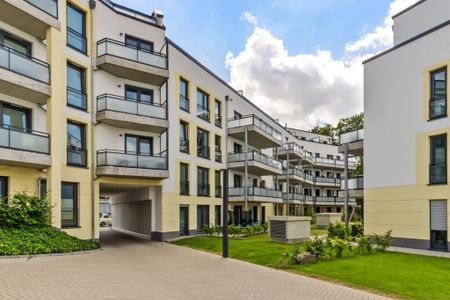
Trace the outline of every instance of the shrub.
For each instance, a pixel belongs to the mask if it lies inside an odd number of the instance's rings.
[[[211,226],[211,227],[206,224],[204,224],[202,228],[202,230],[205,234],[210,235],[212,235],[214,232],[214,225]]]
[[[330,223],[330,224],[327,231],[328,231],[328,237],[333,238],[346,239],[347,235],[346,229],[344,224],[342,223],[338,223],[334,224]]]
[[[332,250],[337,258],[341,258],[342,257],[345,250],[349,250],[349,246],[347,242],[343,240],[339,239],[334,239],[332,242]]]
[[[294,246],[288,248],[283,254],[277,265],[279,267],[284,267],[289,265],[294,264],[297,262],[297,258],[300,253],[301,253],[301,249],[299,245],[292,245]]]
[[[357,223],[353,225],[351,225],[355,228],[353,233],[353,229],[352,231],[352,236],[353,234],[354,232],[354,236],[359,237],[365,236],[364,235],[364,228],[363,223]]]
[[[228,233],[231,235],[239,237],[241,233],[241,229],[240,226],[234,225],[233,224],[228,226]]]
[[[0,204],[0,227],[13,227],[43,225],[49,225],[50,207],[49,203],[45,198],[29,195],[25,192],[21,192],[12,196],[7,203]]]
[[[392,239],[392,235],[391,237],[392,230],[390,230],[384,234],[373,234],[371,237],[374,239],[377,246],[377,250],[379,250],[383,251],[390,246]]]
[[[324,257],[326,254],[326,240],[325,242],[322,240],[318,238],[314,238],[305,242],[305,249],[312,254],[313,254],[318,258]]]
[[[371,240],[372,239],[368,236],[363,236],[358,239],[357,238],[358,248],[358,252],[361,254],[369,254],[372,252],[373,248]]]
[[[259,224],[255,224],[253,227],[253,230],[255,234],[262,233],[264,232],[264,230],[263,226]]]
[[[222,232],[222,226],[218,225],[217,224],[214,228],[214,232],[218,235],[220,235]]]
[[[268,230],[268,225],[269,227],[268,223],[263,223],[262,225],[263,229],[263,233],[266,233]]]
[[[250,235],[252,235],[254,232],[254,228],[252,226],[248,225],[244,228],[244,230],[245,234]]]
[[[91,250],[99,248],[99,243],[92,241],[81,240],[69,235],[62,231],[49,226],[23,226],[16,228],[10,227],[0,228],[0,255],[26,255],[52,253],[63,253],[79,251]]]

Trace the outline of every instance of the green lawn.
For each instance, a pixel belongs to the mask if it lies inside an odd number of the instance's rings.
[[[381,252],[370,255],[330,260],[307,265],[296,265],[288,268],[289,271],[301,273],[316,277],[326,278],[352,286],[381,292],[387,294],[396,295],[403,298],[420,299],[450,299],[450,259],[391,252]],[[229,251],[230,257],[266,266],[274,266],[277,262],[288,245],[269,241],[266,234],[262,234],[239,239],[231,238],[229,242]],[[221,237],[194,237],[173,242],[175,244],[216,253],[221,253]]]

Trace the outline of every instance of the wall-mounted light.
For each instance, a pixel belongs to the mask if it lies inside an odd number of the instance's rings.
[[[121,36],[123,36],[123,33],[121,32],[118,34]]]
[[[119,88],[121,88],[121,85],[119,84],[116,86]]]

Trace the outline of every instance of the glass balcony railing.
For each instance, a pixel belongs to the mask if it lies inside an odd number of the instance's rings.
[[[340,144],[344,144],[358,141],[364,139],[364,129],[361,129],[357,130],[341,134],[339,138],[340,142]]]
[[[67,104],[70,106],[78,108],[85,110],[87,109],[87,97],[86,93],[70,87],[67,87]]]
[[[100,57],[104,55],[110,55],[125,59],[136,62],[152,66],[163,69],[167,69],[167,58],[165,54],[158,52],[152,51],[148,51],[131,46],[119,41],[114,40],[106,38],[101,40],[97,42],[97,56]]]
[[[228,119],[228,129],[242,127],[253,125],[259,128],[276,139],[280,141],[282,141],[282,137],[281,132],[275,129],[270,125],[255,115],[249,115],[239,118]]]
[[[245,157],[247,156],[247,161],[256,161],[262,163],[271,167],[276,168],[281,170],[282,166],[281,162],[278,161],[269,156],[266,155],[255,151],[248,151],[246,156],[246,152],[240,153],[232,153],[228,154],[228,162],[240,162],[245,161]]]
[[[180,152],[187,153],[189,153],[189,140],[180,137]]]
[[[20,128],[14,127],[4,124],[0,125],[0,147],[9,149],[26,151],[39,153],[46,154],[50,154],[50,141],[49,134],[24,128]]]
[[[210,185],[208,184],[198,184],[197,189],[197,195],[202,196],[210,196]]]
[[[210,159],[210,147],[205,145],[197,145],[197,156],[200,157],[208,159]]]
[[[97,151],[97,167],[106,166],[122,167],[133,168],[163,170],[168,170],[167,163],[167,157],[161,154],[157,155],[143,155],[116,150],[105,149]]]
[[[339,178],[327,177],[316,177],[306,173],[298,168],[290,168],[289,171],[289,175],[292,176],[296,176],[315,183],[328,183],[338,185],[342,182]],[[287,169],[283,169],[283,175],[287,175],[288,174]]]
[[[364,178],[363,176],[359,176],[357,177],[348,179],[348,189],[350,190],[363,189],[364,187]],[[341,183],[341,189],[344,190],[345,190],[345,180],[342,180]]]
[[[43,83],[48,84],[50,83],[50,69],[48,64],[42,61],[25,54],[19,52],[3,44],[0,44],[0,67],[21,75],[25,76]]]
[[[58,17],[58,4],[57,0],[24,0],[27,2],[46,13],[53,17],[57,19]]]
[[[250,196],[256,196],[274,198],[280,198],[280,200],[282,196],[281,191],[270,189],[258,187],[248,187],[247,190],[247,195]],[[245,192],[245,188],[243,187],[231,187],[233,188],[229,188],[229,196],[231,197],[244,196]]]
[[[143,116],[160,119],[167,119],[166,108],[165,103],[161,104],[154,103],[138,102],[134,99],[129,99],[122,97],[108,94],[104,94],[97,97],[97,112],[105,111],[109,111],[120,112],[135,115]]]
[[[222,162],[222,154],[221,150],[217,149],[215,151],[215,161],[218,162]]]

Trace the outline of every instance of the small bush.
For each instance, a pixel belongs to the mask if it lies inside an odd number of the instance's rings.
[[[283,254],[277,265],[279,267],[285,267],[289,265],[297,263],[297,259],[298,255],[302,252],[300,246],[298,245],[293,245],[293,246],[287,249]]]
[[[252,235],[254,232],[254,228],[252,226],[248,225],[245,227],[244,226],[244,230],[245,234],[250,235]]]
[[[328,228],[328,237],[333,238],[346,239],[347,235],[346,229],[344,224],[343,223],[339,223],[333,224],[331,222]]]
[[[263,233],[266,233],[268,230],[268,225],[269,227],[268,223],[263,223],[262,225],[263,229]]]
[[[374,234],[371,236],[374,240],[376,244],[378,250],[384,251],[385,249],[389,247],[392,241],[392,235],[391,237],[392,230],[390,230],[384,234]]]
[[[325,243],[322,239],[318,238],[314,238],[305,242],[305,249],[312,254],[314,254],[317,258],[321,258],[325,256],[326,254],[326,240]]]
[[[363,223],[357,223],[353,225],[351,225],[355,228],[353,233],[353,229],[352,231],[352,236],[354,232],[354,236],[356,237],[360,237],[364,236],[364,227]]]
[[[358,248],[358,252],[361,254],[369,254],[372,252],[373,248],[371,240],[372,239],[368,236],[363,236],[358,239],[357,238]]]
[[[205,234],[210,235],[212,235],[214,232],[214,225],[211,226],[211,227],[206,224],[204,224],[202,228],[202,230]]]
[[[0,203],[0,227],[12,227],[49,225],[50,207],[49,203],[45,198],[29,195],[24,192],[13,195],[11,198],[9,198],[7,203]]]
[[[218,225],[217,224],[214,228],[214,232],[218,235],[220,235],[222,232],[222,226]]]
[[[52,253],[63,253],[99,249],[99,243],[92,241],[81,240],[69,235],[61,230],[48,226],[23,226],[18,228],[7,227],[5,228],[0,228],[0,255],[26,255]]]
[[[234,224],[228,226],[228,233],[233,236],[235,236],[240,237],[241,231],[241,227],[236,225],[232,225]]]

